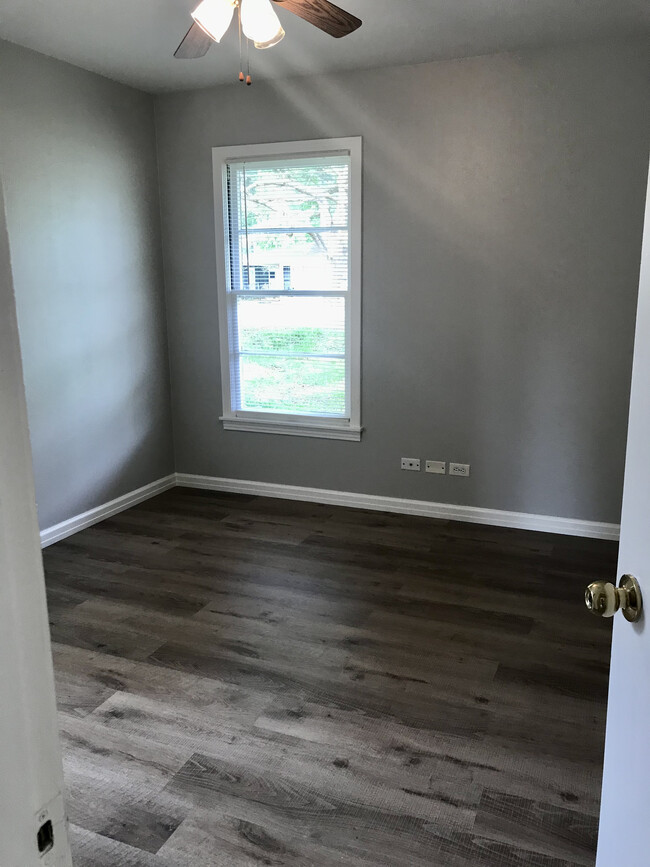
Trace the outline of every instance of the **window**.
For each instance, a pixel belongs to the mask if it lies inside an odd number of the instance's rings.
[[[217,254],[224,428],[356,440],[361,437],[360,412],[361,138],[350,138],[213,149],[217,235]]]

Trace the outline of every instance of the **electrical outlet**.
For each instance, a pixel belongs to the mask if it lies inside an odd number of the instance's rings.
[[[420,459],[408,458],[403,457],[401,460],[401,470],[420,471],[421,468],[420,463]]]
[[[444,474],[446,473],[446,462],[439,461],[435,461],[427,460],[425,464],[425,470],[427,473]]]
[[[464,477],[470,477],[470,464],[453,463],[449,463],[449,474],[453,476]]]

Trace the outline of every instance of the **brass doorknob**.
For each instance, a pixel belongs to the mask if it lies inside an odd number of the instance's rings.
[[[620,580],[618,588],[610,583],[602,581],[591,583],[585,591],[585,602],[587,609],[597,616],[611,617],[620,609],[627,621],[633,622],[638,620],[642,611],[642,594],[638,583],[635,577],[626,573]]]

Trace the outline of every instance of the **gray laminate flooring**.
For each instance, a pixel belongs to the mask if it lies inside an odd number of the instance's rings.
[[[615,577],[616,546],[612,543],[263,498],[175,489],[50,547],[44,551],[73,850],[76,867],[257,867],[261,865],[438,867],[594,867],[610,641],[609,625],[586,614],[581,596],[588,580]]]

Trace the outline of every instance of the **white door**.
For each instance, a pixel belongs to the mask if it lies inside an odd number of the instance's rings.
[[[637,577],[644,595],[645,613],[637,624],[628,623],[620,613],[615,615],[608,709],[604,773],[597,867],[649,867],[650,863],[650,186],[646,210],[630,408],[618,575],[629,573]]]
[[[9,867],[70,867],[71,863],[62,799],[62,770],[57,727],[52,664],[29,440],[22,371],[2,193],[0,188],[0,866]]]

